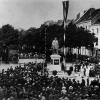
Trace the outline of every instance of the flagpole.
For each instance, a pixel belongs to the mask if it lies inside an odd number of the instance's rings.
[[[45,31],[45,61],[46,59],[46,55],[47,51],[46,44],[47,46],[46,41],[47,43],[46,38],[47,32],[46,34],[47,28],[46,26]]]
[[[64,69],[65,71],[66,63],[66,56],[65,43],[66,38],[65,33],[66,30],[65,23],[64,21],[64,38],[63,36],[64,40],[64,55],[63,59]]]
[[[66,53],[65,44],[66,40],[65,42],[66,38],[65,34],[66,30],[66,24],[68,11],[69,4],[69,0],[61,2],[63,3],[63,16],[64,28],[64,55],[63,60],[64,68],[65,70],[66,64]]]

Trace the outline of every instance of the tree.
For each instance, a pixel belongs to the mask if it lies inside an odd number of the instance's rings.
[[[38,53],[41,46],[40,45],[41,42],[39,41],[41,41],[40,36],[40,32],[39,28],[36,28],[32,27],[27,30],[23,32],[25,33],[20,37],[20,40],[21,48],[24,44],[27,50],[25,51],[30,52],[34,51],[33,50],[33,45]]]
[[[81,28],[77,27],[76,26],[73,22],[71,22],[66,29],[66,46],[71,48],[75,47],[73,48],[80,48],[82,46],[86,46],[84,47],[92,49],[95,41],[96,39],[93,33],[90,33],[90,31],[83,29],[85,28],[79,27]]]
[[[14,29],[14,27],[8,24],[3,26],[2,27],[0,30],[0,35],[1,33],[0,38],[1,42],[7,44],[5,45],[15,44],[13,45],[18,45],[18,30],[16,29]]]

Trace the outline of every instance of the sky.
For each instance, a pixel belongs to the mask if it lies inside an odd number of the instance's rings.
[[[1,27],[6,24],[10,24],[16,28],[23,29],[27,29],[31,27],[40,27],[40,25],[49,20],[57,21],[58,20],[63,19],[63,13],[62,0],[0,0],[0,27]],[[82,11],[87,9],[91,7],[94,8],[92,7],[96,8],[100,8],[100,0],[69,0],[69,4],[68,19],[75,19],[76,15],[77,14]]]

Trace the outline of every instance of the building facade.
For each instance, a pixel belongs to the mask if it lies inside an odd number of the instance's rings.
[[[97,43],[94,44],[94,47],[98,49],[100,49],[100,9],[91,8],[86,11],[82,13],[84,14],[80,16],[80,13],[78,14],[74,22],[75,22],[75,23],[77,27],[81,27],[85,28],[85,29],[90,31],[92,35],[92,33],[94,33],[98,40]]]
[[[95,43],[94,44],[94,54],[93,52],[94,56],[98,56],[98,50],[100,50],[100,9],[91,8],[86,11],[83,11],[83,14],[78,13],[76,19],[74,21],[77,27],[81,27],[85,28],[85,29],[90,31],[92,33],[90,34],[94,34],[97,38],[97,42]]]

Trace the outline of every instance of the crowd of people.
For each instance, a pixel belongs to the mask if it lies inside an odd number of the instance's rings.
[[[83,77],[81,82],[78,81],[78,80],[66,78],[61,78],[55,75],[56,76],[51,76],[50,78],[46,69],[46,64],[40,63],[39,64],[35,63],[30,63],[26,65],[23,66],[25,67],[19,66],[18,66],[13,69],[12,67],[8,69],[6,70],[8,71],[2,70],[2,72],[0,74],[0,100],[91,100],[89,99],[95,100],[99,100],[100,98],[100,84],[99,79],[94,79],[89,85],[89,81],[87,78],[87,86]]]
[[[20,53],[19,56],[20,59],[25,59],[38,58],[45,58],[45,54],[39,54],[36,52],[34,53]]]
[[[72,72],[73,71],[77,73],[79,72],[80,74],[78,75],[82,76],[91,77],[95,77],[97,72],[95,71],[97,71],[97,67],[95,67],[99,65],[95,64],[94,64],[86,62],[79,62],[74,64],[70,67],[69,71],[70,69],[70,75]]]

